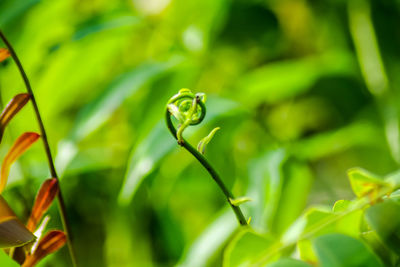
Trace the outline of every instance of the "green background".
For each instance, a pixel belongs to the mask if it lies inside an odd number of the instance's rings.
[[[194,145],[215,127],[221,127],[207,148],[206,155],[236,196],[250,196],[254,201],[241,205],[255,230],[278,237],[303,213],[306,207],[332,205],[338,199],[350,199],[354,197],[346,175],[348,168],[359,166],[381,175],[397,170],[400,163],[399,91],[400,85],[400,1],[391,0],[323,0],[144,0],[122,1],[94,0],[0,0],[0,27],[14,45],[31,81],[55,157],[72,231],[74,245],[80,266],[220,266],[223,251],[235,230],[237,223],[222,194],[198,163],[174,141],[163,121],[165,103],[182,87],[207,94],[207,117],[203,123],[184,133]],[[37,143],[13,167],[4,196],[23,221],[28,217],[39,184],[49,176],[42,144]],[[28,105],[15,118],[6,130],[0,150],[2,158],[15,139],[24,131],[38,131],[32,107]],[[10,59],[0,64],[0,82],[1,102],[4,106],[15,94],[25,90],[14,63]],[[43,260],[42,266],[70,266],[67,248]],[[57,206],[52,205],[50,228],[60,228]],[[2,255],[1,266],[9,260]]]

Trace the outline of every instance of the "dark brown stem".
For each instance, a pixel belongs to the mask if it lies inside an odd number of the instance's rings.
[[[31,95],[31,100],[41,133],[41,137],[43,141],[44,147],[46,154],[50,172],[52,177],[59,180],[55,167],[46,133],[44,126],[38,107],[35,97],[28,78],[20,61],[14,49],[1,30],[0,31],[0,37],[4,43],[7,47],[13,59],[16,64],[21,75],[24,81],[27,92]],[[64,230],[67,236],[67,243],[69,251],[73,266],[77,266],[75,255],[71,240],[71,233],[66,213],[66,209],[63,197],[60,189],[57,197],[61,220],[63,225]]]

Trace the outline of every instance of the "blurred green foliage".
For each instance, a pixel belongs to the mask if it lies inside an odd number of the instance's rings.
[[[340,218],[325,229],[316,232],[317,238],[308,237],[295,245],[300,235],[315,223],[338,215],[331,208],[337,199],[354,199],[345,171],[359,165],[380,177],[398,170],[400,162],[400,105],[399,101],[400,71],[400,2],[396,0],[315,0],[139,0],[121,1],[35,0],[1,0],[0,5],[0,26],[15,47],[30,78],[54,153],[71,223],[75,248],[80,266],[221,266],[235,266],[247,260],[271,255],[268,262],[285,258],[268,266],[308,266],[287,257],[293,257],[328,266],[336,259],[353,261],[342,266],[365,266],[364,262],[391,265],[399,261],[399,204],[397,198],[369,207],[364,218],[362,209]],[[169,134],[163,120],[165,102],[182,87],[208,94],[206,120],[199,126],[193,127],[184,134],[195,144],[217,126],[221,128],[207,147],[206,155],[236,196],[249,196],[253,201],[242,205],[254,231],[238,232],[237,224],[222,195],[207,174],[191,156],[179,147]],[[49,175],[42,146],[36,144],[12,169],[5,197],[21,219],[26,219],[40,184]],[[16,116],[5,133],[0,152],[2,158],[13,141],[24,131],[38,131],[32,109],[29,105]],[[25,88],[13,62],[7,60],[0,65],[0,88],[2,105]],[[44,260],[41,266],[70,266],[68,252],[66,248]],[[51,227],[61,227],[56,206],[51,209]],[[277,241],[290,244],[278,253],[273,253]],[[9,260],[2,255],[0,264],[5,267]],[[353,204],[339,203],[346,209]],[[381,220],[386,215],[392,220]]]

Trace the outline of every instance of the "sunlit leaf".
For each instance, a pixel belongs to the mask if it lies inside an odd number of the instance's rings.
[[[59,189],[58,181],[56,178],[52,178],[46,180],[42,185],[38,193],[30,216],[27,224],[27,228],[31,231],[35,230],[37,225],[46,211],[47,211],[55,197],[58,195]]]
[[[359,168],[353,168],[348,171],[349,180],[354,193],[358,198],[363,197],[367,195],[372,195],[376,196],[382,188],[388,188],[388,189],[392,186],[386,182],[375,175],[363,169]]]
[[[32,255],[28,255],[23,265],[21,266],[26,267],[30,267],[34,266],[42,259],[46,256],[54,252],[55,252],[65,245],[66,241],[67,241],[65,233],[61,231],[57,230],[54,230],[49,232],[40,240],[36,249]]]
[[[0,186],[0,193],[3,191],[6,185],[11,165],[30,147],[33,143],[37,141],[40,136],[39,134],[32,132],[25,132],[17,139],[7,154],[4,159],[1,167]]]
[[[21,223],[2,196],[0,196],[0,248],[19,247],[31,242],[35,239],[35,236]]]
[[[235,217],[231,210],[225,210],[222,214],[208,226],[206,230],[201,234],[187,250],[182,256],[177,266],[184,267],[201,267],[209,265],[212,257],[217,253],[219,253],[222,248],[229,238],[234,232],[237,227],[237,222],[235,221]]]
[[[244,230],[237,235],[228,246],[225,251],[224,256],[223,265],[224,267],[245,266],[254,266],[255,262],[259,261],[270,246],[274,244],[274,239],[270,237],[263,236],[256,233],[251,230]]]
[[[1,62],[8,58],[9,56],[10,58],[10,52],[5,48],[0,48],[0,62]]]
[[[85,106],[85,108],[80,111],[75,122],[75,124],[67,140],[64,140],[59,148],[59,154],[57,155],[56,162],[58,169],[61,173],[66,169],[77,153],[77,150],[73,150],[75,143],[79,142],[101,126],[111,117],[113,113],[127,98],[136,93],[145,85],[149,83],[174,66],[179,62],[174,59],[164,63],[151,63],[143,64],[121,75],[111,82],[107,88],[96,98]]]
[[[309,237],[317,237],[325,234],[336,233],[340,233],[355,237],[359,235],[362,215],[362,211],[360,210],[345,214],[338,212],[333,212],[326,210],[315,208],[310,208],[305,214],[304,218],[306,222],[303,226],[303,229],[299,229],[300,235],[296,238],[301,240],[297,243],[301,259],[308,262],[315,263],[317,259],[315,254]]]
[[[328,234],[316,238],[313,243],[315,249],[318,256],[319,262],[321,267],[336,267],[349,266],[378,267],[383,266],[382,262],[379,259],[364,243],[354,238],[341,234]]]
[[[4,131],[4,130],[6,126],[9,122],[25,105],[29,100],[30,99],[30,95],[26,93],[22,93],[15,96],[7,105],[0,115],[0,141],[1,141]]]

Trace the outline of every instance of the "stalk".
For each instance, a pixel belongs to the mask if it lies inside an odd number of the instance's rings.
[[[13,47],[0,29],[0,37],[4,43],[7,47],[13,59],[16,64],[25,84],[26,90],[30,95],[36,118],[37,119],[47,159],[51,176],[59,181],[59,178],[56,171],[48,140],[47,136],[41,116],[39,110],[33,91],[28,78],[20,61]],[[76,267],[77,263],[71,239],[70,231],[70,227],[68,222],[65,204],[63,196],[61,190],[61,185],[59,192],[57,196],[59,210],[62,223],[65,232],[67,237],[67,244],[72,263],[74,267]]]
[[[228,189],[217,172],[207,159],[188,142],[181,136],[185,126],[198,124],[202,121],[204,117],[206,112],[206,108],[203,102],[198,99],[200,98],[196,97],[194,99],[201,109],[201,113],[200,117],[196,120],[186,124],[182,130],[182,127],[179,134],[171,120],[171,114],[169,110],[167,105],[165,116],[166,123],[169,130],[176,140],[178,140],[178,144],[184,148],[196,158],[199,162],[207,171],[216,183],[223,193],[234,212],[240,225],[243,226],[247,226],[248,224],[239,206],[233,205],[231,200],[235,198],[231,191]],[[173,97],[168,103],[169,104],[173,103],[181,99],[192,97],[191,94],[182,93],[184,94],[179,94]],[[197,107],[194,104],[195,109],[192,109],[192,113],[194,112]],[[193,114],[189,114],[192,116]]]

